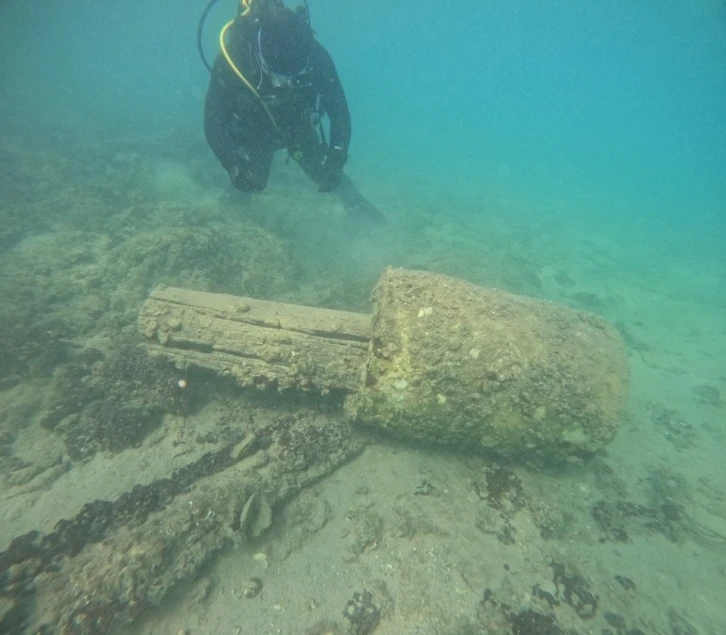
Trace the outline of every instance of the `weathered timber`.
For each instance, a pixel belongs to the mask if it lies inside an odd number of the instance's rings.
[[[239,385],[267,388],[355,392],[360,385],[370,339],[370,316],[355,313],[310,307],[168,287],[159,286],[150,295],[140,311],[139,328],[149,340],[148,347],[151,353],[164,355],[181,368],[197,366],[234,378]]]

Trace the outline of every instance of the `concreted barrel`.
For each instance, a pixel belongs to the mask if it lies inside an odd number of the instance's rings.
[[[346,398],[346,413],[356,421],[388,430],[398,436],[486,450],[524,462],[545,463],[591,456],[612,440],[618,428],[627,399],[629,374],[625,347],[617,331],[603,319],[591,313],[483,287],[438,274],[389,268],[384,272],[372,295],[373,309],[371,342],[360,389]]]

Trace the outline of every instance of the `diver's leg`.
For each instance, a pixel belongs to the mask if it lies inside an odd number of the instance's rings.
[[[340,183],[335,191],[338,195],[349,217],[354,220],[370,224],[384,223],[386,219],[382,212],[377,208],[365,197],[358,190],[347,175],[343,174]]]
[[[250,192],[263,190],[267,183],[275,149],[274,134],[270,123],[261,107],[238,81],[232,83],[224,66],[216,62],[205,101],[205,135],[210,146],[222,165],[227,171],[233,184],[237,189]]]
[[[327,146],[321,142],[315,129],[311,125],[295,131],[296,133],[288,150],[306,173],[316,184],[322,185],[324,181],[324,163],[327,151]],[[364,221],[366,223],[380,223],[385,222],[385,217],[373,204],[361,194],[346,175],[342,174],[340,183],[335,190],[348,214],[352,219]]]
[[[323,181],[323,166],[326,154],[327,147],[321,142],[315,129],[311,124],[301,126],[294,130],[292,140],[288,147],[288,152],[300,165],[304,171],[317,185],[321,185]]]
[[[232,183],[236,189],[246,192],[258,192],[264,190],[268,181],[274,154],[274,147],[256,144],[253,139],[239,138],[237,147],[234,153],[232,161],[227,169]]]

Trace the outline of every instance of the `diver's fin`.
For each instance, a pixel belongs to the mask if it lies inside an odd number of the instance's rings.
[[[386,222],[385,215],[360,193],[349,178],[344,174],[339,185],[336,190],[342,203],[351,219],[365,223],[380,224]]]

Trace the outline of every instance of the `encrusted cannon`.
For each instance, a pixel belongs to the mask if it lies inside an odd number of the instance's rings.
[[[242,386],[345,392],[345,411],[353,421],[383,428],[403,437],[479,448],[528,462],[551,462],[592,455],[613,439],[627,400],[628,370],[625,346],[615,329],[596,315],[427,272],[387,268],[372,293],[373,316],[159,286],[142,306],[138,324],[151,353],[171,358],[178,368],[201,367],[231,377]]]

